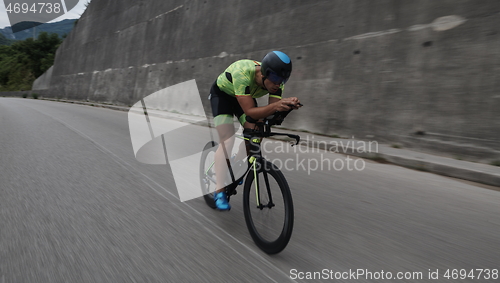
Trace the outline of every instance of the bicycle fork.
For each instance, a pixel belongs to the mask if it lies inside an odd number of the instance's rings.
[[[256,199],[257,207],[261,210],[267,207],[267,208],[271,208],[275,206],[274,202],[273,204],[272,196],[270,188],[269,179],[267,174],[268,174],[266,170],[262,170],[267,191],[269,203],[265,205],[261,203],[260,192],[260,184],[257,172],[258,171],[257,164],[258,163],[262,166],[263,162],[262,161],[262,157],[260,157],[261,162],[256,162],[257,158],[253,156],[249,158],[249,160],[252,165],[252,170],[254,175],[255,185]]]

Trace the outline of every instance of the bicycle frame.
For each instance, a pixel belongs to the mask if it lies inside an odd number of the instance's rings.
[[[266,118],[262,121],[254,121],[256,130],[245,129],[242,136],[238,136],[236,137],[241,138],[248,142],[250,155],[248,159],[248,167],[245,173],[237,180],[235,180],[233,171],[229,160],[227,159],[230,176],[233,183],[225,188],[228,199],[231,195],[236,194],[235,190],[238,185],[237,181],[242,179],[252,170],[255,178],[256,194],[256,200],[258,208],[262,209],[266,207],[270,208],[274,206],[271,193],[270,193],[268,176],[265,170],[263,172],[264,179],[270,201],[267,205],[263,205],[260,200],[260,185],[257,176],[257,170],[258,172],[257,163],[261,166],[266,163],[261,151],[261,143],[263,138],[275,136],[287,136],[296,140],[296,143],[291,145],[297,145],[300,141],[300,136],[291,134],[272,132],[270,128],[274,125],[280,125],[283,120],[290,111],[279,112]],[[226,149],[222,144],[226,158],[228,156]],[[215,161],[214,161],[206,172],[214,165]],[[247,116],[247,120],[252,120],[251,118]]]

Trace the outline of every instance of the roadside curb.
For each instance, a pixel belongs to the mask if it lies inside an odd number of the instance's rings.
[[[487,165],[464,161],[456,161],[463,164],[460,166],[455,166],[451,164],[442,163],[434,161],[430,161],[408,157],[395,156],[388,154],[380,153],[377,155],[392,164],[420,171],[428,172],[450,177],[452,177],[489,185],[500,187],[500,168],[499,173],[487,172],[480,167],[492,167],[489,169],[493,169],[496,167]],[[463,166],[470,166],[470,168],[463,168]],[[472,168],[474,167],[479,167],[476,169]],[[455,160],[449,159],[453,162]]]

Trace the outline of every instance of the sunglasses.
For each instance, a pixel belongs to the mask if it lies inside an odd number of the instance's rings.
[[[267,77],[271,82],[277,85],[285,84],[286,83],[288,79],[283,78],[275,73],[273,72],[269,72],[269,75]]]

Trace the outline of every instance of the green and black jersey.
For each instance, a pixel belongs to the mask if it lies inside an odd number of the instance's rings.
[[[259,86],[255,81],[255,67],[261,65],[261,62],[245,59],[234,62],[217,78],[217,85],[221,91],[222,91],[233,97],[240,96],[250,96],[253,98],[259,98],[269,93],[267,90]],[[275,97],[280,99],[284,88],[283,84],[278,92],[279,93],[269,94],[271,97]]]

